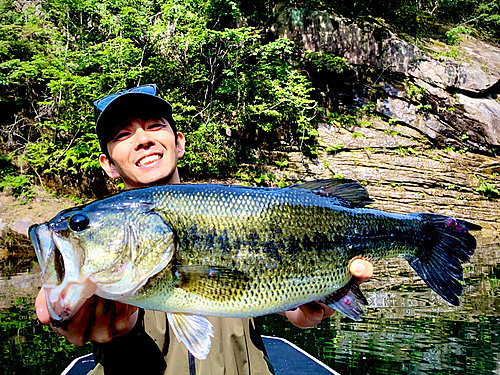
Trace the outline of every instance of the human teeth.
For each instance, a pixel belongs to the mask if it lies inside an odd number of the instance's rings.
[[[143,158],[136,164],[139,166],[144,166],[152,163],[160,159],[161,157],[158,155],[151,155]]]

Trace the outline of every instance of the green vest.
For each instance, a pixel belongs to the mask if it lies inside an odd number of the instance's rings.
[[[214,334],[210,352],[206,360],[199,360],[189,355],[185,345],[178,342],[170,328],[165,313],[154,311],[145,311],[141,310],[138,322],[132,331],[105,344],[94,343],[94,357],[97,365],[88,375],[142,374],[167,375],[273,375],[274,371],[266,353],[264,345],[259,334],[256,330],[253,318],[230,318],[206,317],[213,324]]]

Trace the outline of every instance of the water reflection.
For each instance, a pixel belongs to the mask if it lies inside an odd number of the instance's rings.
[[[500,374],[500,240],[495,233],[484,232],[478,239],[478,249],[471,263],[465,266],[466,285],[461,307],[451,306],[430,290],[403,260],[395,259],[379,262],[376,266],[374,278],[361,287],[369,301],[368,314],[363,322],[355,323],[338,315],[313,329],[302,330],[285,323],[282,317],[276,315],[259,318],[263,333],[286,338],[322,360],[343,375],[414,374],[450,374],[463,375]],[[75,357],[89,351],[88,347],[82,349],[69,345],[65,341],[37,322],[33,309],[33,300],[38,290],[40,271],[38,267],[33,265],[33,258],[20,262],[12,260],[11,265],[19,264],[21,268],[3,267],[0,282],[0,316],[1,374],[58,374]]]
[[[89,352],[90,347],[76,347],[67,343],[65,339],[53,333],[50,328],[39,323],[36,317],[34,309],[34,299],[39,291],[41,271],[35,260],[35,256],[30,243],[26,243],[21,236],[6,236],[9,242],[2,247],[9,250],[0,254],[0,374],[4,375],[19,374],[59,374],[75,357]]]

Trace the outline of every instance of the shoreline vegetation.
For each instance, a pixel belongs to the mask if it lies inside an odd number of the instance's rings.
[[[55,0],[18,2],[11,0],[0,0],[0,113],[0,189],[11,188],[14,194],[28,200],[34,197],[30,186],[35,184],[68,194],[72,192],[81,197],[102,197],[121,187],[105,179],[98,165],[98,142],[93,132],[94,116],[92,101],[101,96],[143,83],[154,82],[162,89],[164,97],[172,103],[178,128],[189,135],[186,155],[181,161],[182,174],[189,179],[223,178],[238,174],[244,177],[264,163],[258,151],[297,151],[314,160],[322,146],[318,134],[318,124],[337,122],[343,127],[354,124],[367,126],[375,115],[373,103],[357,102],[345,92],[332,90],[327,95],[313,78],[342,87],[364,74],[343,58],[323,53],[307,53],[292,39],[278,38],[280,15],[293,8],[330,12],[361,22],[381,25],[416,43],[432,38],[452,48],[469,35],[494,42],[500,39],[500,10],[495,0],[432,0],[416,3],[406,0],[365,0],[351,4],[341,1],[310,0],[298,3],[285,1],[258,1],[251,4],[231,0],[173,1],[108,2]],[[425,96],[425,91],[409,83],[408,98],[416,100]],[[281,184],[265,177],[251,176],[252,184]],[[343,148],[339,143],[326,147],[333,152]],[[423,111],[432,109],[431,104],[422,103],[419,108]],[[286,169],[286,159],[274,161]],[[493,185],[488,191],[498,196],[498,189]],[[489,149],[489,155],[496,155],[496,149]],[[363,133],[355,132],[352,137],[362,137]],[[384,72],[373,71],[380,78]]]

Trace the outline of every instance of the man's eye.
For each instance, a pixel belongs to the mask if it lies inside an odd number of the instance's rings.
[[[114,141],[119,141],[127,138],[130,134],[130,132],[120,132],[114,137]]]
[[[149,124],[148,129],[154,130],[152,129],[158,129],[166,127],[166,125],[161,123],[155,123],[150,125]]]

